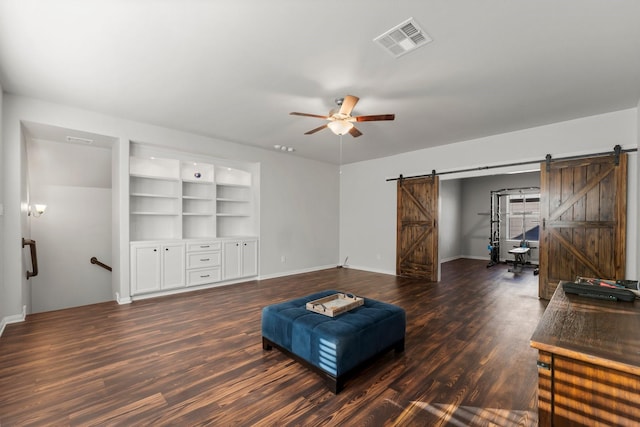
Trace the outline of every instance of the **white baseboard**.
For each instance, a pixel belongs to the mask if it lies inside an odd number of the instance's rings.
[[[464,258],[463,256],[459,255],[457,256],[446,258],[440,259],[440,264],[452,261],[459,259]]]
[[[289,276],[291,275],[307,273],[317,271],[324,270],[337,267],[337,265],[327,265],[323,266],[319,266],[305,269],[294,270],[290,271],[282,272],[266,275],[260,275],[259,280],[273,279],[274,278]]]
[[[122,298],[119,293],[120,292],[116,292],[116,300],[118,304],[122,305],[126,304],[130,304],[132,302],[132,298],[130,297]]]
[[[359,270],[383,274],[396,276],[396,272],[387,270],[371,268],[371,267],[358,266],[354,265],[348,265],[343,267],[347,268]]]
[[[488,262],[490,261],[490,257],[488,256],[481,256],[467,255],[463,255],[458,258],[472,259],[481,260],[485,260]]]
[[[23,305],[21,314],[11,315],[12,316],[7,316],[0,320],[0,335],[1,337],[3,333],[6,325],[10,324],[15,323],[23,322],[26,318],[26,306]]]

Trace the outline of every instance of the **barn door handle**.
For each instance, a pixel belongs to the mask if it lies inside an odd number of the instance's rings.
[[[26,239],[22,238],[22,246],[23,248],[28,245],[30,248],[30,253],[32,265],[32,271],[27,271],[26,275],[27,281],[31,277],[37,276],[38,274],[37,252],[36,249],[36,240]]]

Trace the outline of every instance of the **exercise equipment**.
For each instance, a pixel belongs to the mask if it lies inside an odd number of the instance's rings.
[[[523,196],[540,193],[540,187],[521,187],[519,188],[506,188],[498,190],[492,190],[490,193],[490,228],[488,249],[490,258],[487,268],[500,263],[500,247],[503,239],[501,237],[501,225],[503,221],[503,216],[507,214],[507,210],[503,209],[504,205],[504,201],[503,196],[514,195],[519,195]],[[531,247],[527,245],[528,250],[514,248],[516,252],[508,251],[514,255],[518,254],[514,261],[520,268],[527,264],[529,265],[524,256],[530,254]],[[522,240],[519,247],[523,247],[526,235],[525,224],[524,218],[527,212],[523,209],[522,214],[523,218],[522,233]]]
[[[530,255],[531,248],[528,242],[523,240],[520,246],[513,248],[508,251],[509,253],[514,255],[513,265],[511,269],[507,270],[510,272],[517,273],[521,273],[523,269],[528,263],[527,259]]]

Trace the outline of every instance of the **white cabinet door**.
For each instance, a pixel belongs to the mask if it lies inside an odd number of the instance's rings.
[[[132,273],[131,282],[131,292],[133,295],[161,290],[161,270],[160,245],[147,245],[145,246],[133,246],[131,249],[131,269]]]
[[[258,268],[257,266],[258,240],[239,240],[237,241],[228,241],[224,243],[224,249],[223,253],[224,263],[224,279],[226,280],[243,277],[256,276]]]
[[[224,267],[223,272],[225,280],[240,277],[241,267],[241,241],[225,241],[224,244],[223,255],[224,263]]]
[[[162,288],[167,289],[176,288],[185,286],[185,245],[182,243],[177,243],[175,244],[168,244],[162,245]]]
[[[248,240],[242,242],[242,277],[254,276],[258,274],[258,266],[257,259],[258,249],[257,240]]]

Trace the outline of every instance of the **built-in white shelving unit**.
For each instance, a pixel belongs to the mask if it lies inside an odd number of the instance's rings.
[[[252,201],[253,197],[251,173],[236,169],[223,167],[216,170],[216,209],[218,221],[217,234],[220,236],[237,236],[250,235],[250,230],[253,222]]]
[[[258,196],[250,165],[244,170],[234,164],[232,168],[217,159],[203,160],[202,156],[195,156],[196,160],[189,159],[188,153],[175,153],[175,157],[148,155],[153,149],[132,144],[132,155],[130,159],[130,230],[131,252],[131,296],[183,291],[191,287],[208,286],[258,274],[258,211],[256,201]]]
[[[130,230],[131,240],[164,239],[175,239],[181,236],[180,218],[181,208],[181,195],[179,171],[179,164],[176,160],[168,159],[150,159],[130,158]]]
[[[181,168],[182,190],[182,216],[183,238],[201,238],[216,237],[215,198],[214,168],[213,164],[202,163],[198,162],[181,162]]]

